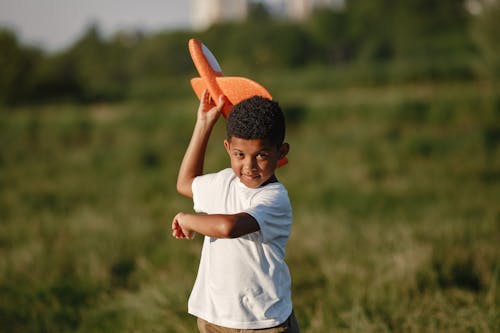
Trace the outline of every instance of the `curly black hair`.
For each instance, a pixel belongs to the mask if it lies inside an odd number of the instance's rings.
[[[285,120],[284,115],[278,103],[260,96],[253,96],[236,104],[228,117],[226,130],[228,140],[232,137],[244,139],[260,139],[279,146],[283,143],[285,136]]]

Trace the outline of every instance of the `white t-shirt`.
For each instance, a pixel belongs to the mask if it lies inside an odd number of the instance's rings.
[[[229,328],[248,329],[255,329],[273,327],[285,321],[292,312],[291,291],[291,280],[288,268],[284,260],[285,254],[285,246],[289,238],[292,219],[292,211],[287,191],[281,183],[276,182],[254,189],[246,187],[230,168],[214,174],[208,174],[195,178],[192,184],[194,208],[197,213],[218,214],[233,214],[245,212],[254,217],[260,226],[260,230],[234,239],[224,239],[205,236],[202,251],[198,273],[188,304],[188,312],[209,322]]]

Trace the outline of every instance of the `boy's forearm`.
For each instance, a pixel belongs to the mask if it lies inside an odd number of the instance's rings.
[[[197,114],[197,119],[191,140],[182,161],[177,180],[177,189],[179,193],[192,199],[193,195],[191,186],[194,178],[203,174],[203,167],[204,159],[209,137],[214,126],[220,115],[226,101],[225,97],[220,96],[217,105],[213,105],[208,91],[204,89],[200,102]]]
[[[197,122],[194,129],[190,142],[183,158],[179,171],[177,182],[177,189],[179,193],[188,197],[192,198],[192,192],[191,185],[194,178],[203,174],[203,167],[205,154],[211,132],[213,128],[214,124],[210,124],[201,122]]]
[[[179,218],[179,222],[182,227],[188,230],[196,232],[210,237],[219,238],[236,238],[255,231],[259,230],[259,226],[256,220],[250,215],[246,213],[240,213],[238,214],[211,214],[207,215],[193,214],[182,214]]]

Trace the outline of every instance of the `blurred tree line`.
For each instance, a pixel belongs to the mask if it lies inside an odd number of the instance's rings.
[[[365,73],[362,79],[377,83],[413,80],[467,80],[478,78],[494,80],[500,76],[500,24],[500,0],[409,0],[402,2],[386,0],[347,0],[344,9],[335,11],[326,9],[317,10],[307,21],[299,23],[277,19],[271,16],[262,5],[254,5],[246,22],[217,24],[202,32],[169,31],[146,35],[140,32],[120,32],[109,38],[104,38],[97,25],[90,26],[80,39],[67,49],[55,54],[49,54],[37,48],[21,45],[12,30],[0,29],[0,104],[36,103],[57,100],[84,102],[119,100],[130,96],[132,83],[152,81],[195,74],[187,49],[187,40],[192,37],[200,39],[213,50],[226,73],[238,75],[256,68],[261,71],[272,68],[294,68],[310,66],[337,66]],[[474,15],[467,5],[475,6]]]

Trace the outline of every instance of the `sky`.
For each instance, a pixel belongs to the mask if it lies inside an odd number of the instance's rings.
[[[119,30],[133,30],[140,29],[144,32],[191,27],[190,1],[186,0],[0,0],[0,27],[7,27],[14,31],[21,43],[38,46],[48,51],[58,51],[70,46],[75,40],[83,34],[90,24],[97,23],[103,35],[110,35]]]

